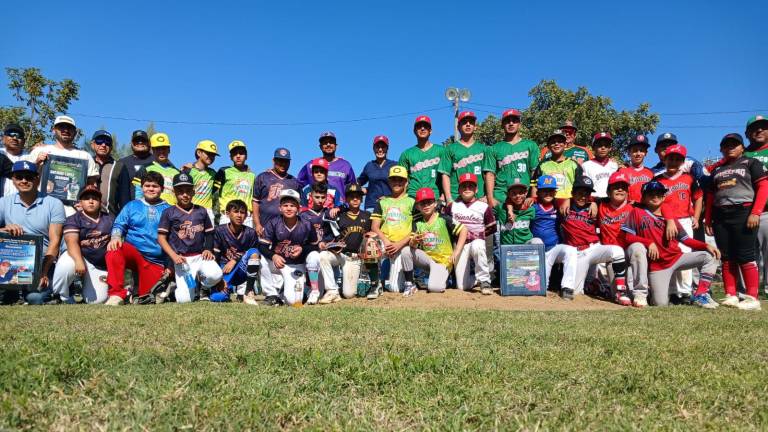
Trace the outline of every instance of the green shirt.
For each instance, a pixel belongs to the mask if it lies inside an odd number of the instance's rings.
[[[459,223],[455,224],[450,216],[440,214],[431,222],[419,221],[413,222],[413,232],[418,235],[422,235],[422,239],[418,247],[427,253],[426,254],[436,262],[444,266],[449,269],[452,267],[451,256],[453,253],[453,238],[457,237],[465,227]]]
[[[233,200],[239,199],[245,202],[248,212],[251,213],[253,200],[254,186],[256,178],[256,174],[252,172],[247,167],[244,172],[233,166],[220,168],[215,176],[214,183],[214,188],[219,192],[219,212],[223,214],[228,203]]]
[[[380,231],[392,242],[400,241],[410,235],[413,221],[413,215],[414,199],[406,195],[397,198],[386,196],[376,202],[371,218],[373,220],[380,220]]]
[[[435,192],[435,196],[439,197],[439,191],[437,185],[438,173],[438,169],[444,156],[445,149],[443,146],[432,144],[430,148],[425,151],[416,146],[411,147],[401,154],[398,164],[407,169],[409,174],[407,193],[410,197],[415,198],[417,190],[421,188],[431,188]]]
[[[530,184],[532,173],[538,165],[539,147],[533,140],[525,139],[515,144],[511,144],[505,141],[498,142],[487,149],[482,166],[482,172],[493,172],[495,176],[495,183],[493,193],[496,201],[501,202],[506,201],[507,189],[513,179],[520,178],[523,183]]]
[[[482,164],[486,148],[484,144],[477,141],[468,147],[458,142],[451,143],[445,149],[445,154],[441,164],[438,170],[441,174],[449,175],[450,179],[450,189],[451,195],[454,200],[458,200],[458,179],[462,174],[471,173],[477,176],[478,184],[477,195],[481,197],[484,193],[484,184],[482,176]]]
[[[206,209],[213,209],[213,198],[215,186],[214,184],[214,180],[216,173],[213,169],[207,168],[204,170],[200,170],[193,166],[189,172],[194,184],[194,196],[192,202]]]
[[[744,152],[744,156],[749,157],[756,159],[762,163],[768,169],[768,148],[762,150],[752,151],[748,151]],[[764,212],[768,212],[768,204],[767,202]]]
[[[500,243],[503,245],[524,244],[533,238],[530,228],[531,222],[535,217],[535,210],[534,205],[524,210],[514,210],[515,221],[512,225],[507,222],[507,212],[505,208],[505,204],[499,204],[493,209],[500,226]]]
[[[542,162],[537,168],[534,173],[534,179],[538,179],[541,175],[548,175],[554,177],[557,183],[557,188],[555,198],[562,199],[566,199],[571,198],[572,188],[575,179],[581,175],[582,170],[579,164],[572,159],[565,159],[559,163],[548,159]]]

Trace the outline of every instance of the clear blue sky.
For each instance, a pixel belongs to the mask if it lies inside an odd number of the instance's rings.
[[[452,133],[452,114],[442,93],[449,85],[472,89],[472,102],[513,107],[528,106],[527,91],[541,79],[554,79],[563,87],[587,86],[592,93],[611,97],[618,109],[632,109],[645,100],[659,113],[679,113],[768,109],[765,7],[761,2],[674,2],[670,1],[620,2],[465,2],[443,1],[407,2],[206,2],[206,8],[190,7],[191,2],[16,2],[2,11],[1,66],[38,67],[52,79],[72,78],[81,84],[80,100],[71,105],[71,113],[145,119],[242,123],[322,122],[303,126],[219,126],[155,122],[158,130],[169,133],[173,146],[171,157],[178,164],[191,160],[196,141],[211,138],[223,147],[235,137],[248,143],[250,166],[257,171],[269,166],[273,148],[286,145],[294,154],[294,173],[299,164],[318,154],[317,137],[323,130],[333,130],[339,138],[339,152],[359,171],[371,155],[371,138],[382,133],[391,137],[390,158],[414,143],[411,127],[415,114],[379,120],[335,124],[330,121],[416,112],[440,106],[444,109],[427,113],[433,118],[433,141],[440,142]],[[743,132],[749,113],[720,115],[676,116],[662,115],[660,131],[674,131],[694,156],[716,155],[719,138],[729,131]],[[73,114],[88,135],[103,124],[124,143],[132,130],[146,127],[146,122],[101,119]],[[0,104],[14,103],[9,92],[0,90]],[[229,163],[225,153],[215,166]]]

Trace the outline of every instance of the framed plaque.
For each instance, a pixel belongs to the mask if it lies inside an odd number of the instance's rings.
[[[37,289],[42,269],[43,237],[39,235],[24,235],[15,237],[5,233],[0,233],[0,290],[18,290],[22,289],[31,290]]]
[[[544,246],[543,244],[523,244],[521,245],[502,245],[500,250],[501,256],[501,270],[500,291],[502,296],[546,296],[547,281]]]
[[[60,200],[66,205],[74,205],[77,201],[77,197],[80,191],[86,185],[88,165],[88,160],[80,159],[49,154],[47,160],[43,166],[42,170],[40,191],[42,196],[49,195]]]

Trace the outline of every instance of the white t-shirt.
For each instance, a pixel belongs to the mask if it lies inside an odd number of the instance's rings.
[[[593,181],[595,190],[592,194],[593,197],[602,198],[607,197],[607,191],[608,181],[611,175],[618,170],[618,164],[611,159],[608,159],[607,163],[602,164],[594,160],[585,161],[581,166],[583,171],[583,174],[588,177]]]

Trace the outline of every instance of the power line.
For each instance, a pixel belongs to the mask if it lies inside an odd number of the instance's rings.
[[[665,116],[684,116],[707,115],[717,115],[738,114],[753,113],[764,112],[768,111],[768,108],[760,108],[756,109],[743,110],[729,111],[721,111],[699,112],[657,113],[660,115]],[[509,108],[509,106],[505,106],[479,103],[475,102],[466,102],[465,105],[472,105],[505,109]],[[489,112],[488,110],[483,112]],[[482,111],[478,109],[477,111]]]

